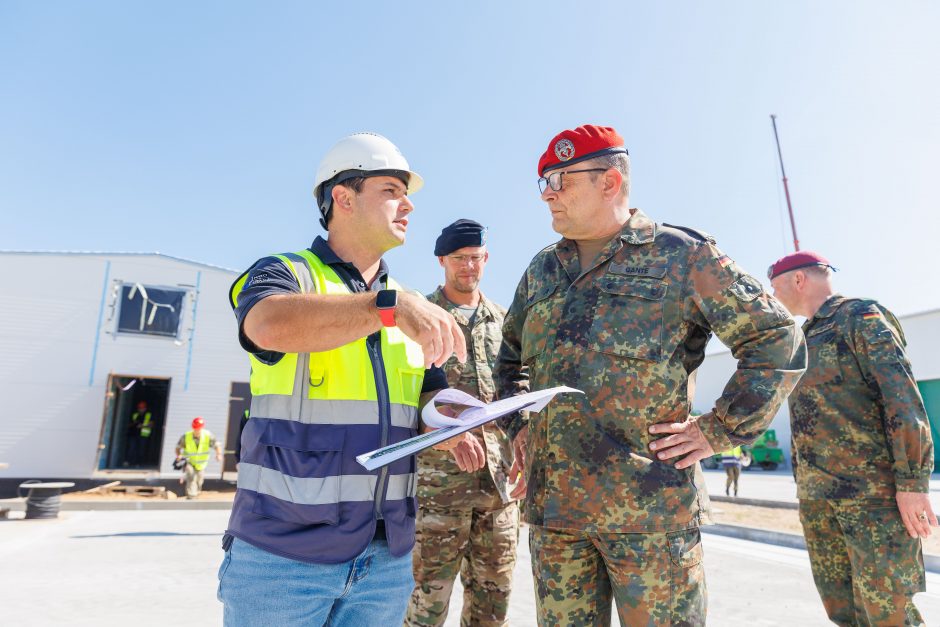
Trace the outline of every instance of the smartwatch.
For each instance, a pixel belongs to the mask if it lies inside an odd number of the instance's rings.
[[[395,316],[394,315],[397,304],[397,290],[384,289],[377,292],[376,305],[380,318],[384,327],[392,327],[396,326]]]

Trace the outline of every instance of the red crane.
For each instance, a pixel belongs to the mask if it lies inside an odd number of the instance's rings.
[[[796,231],[795,222],[788,185],[788,180],[785,171],[776,123],[776,115],[771,113],[770,117],[772,122],[782,176],[782,179],[785,192],[791,226],[795,251],[800,251],[799,242]]]

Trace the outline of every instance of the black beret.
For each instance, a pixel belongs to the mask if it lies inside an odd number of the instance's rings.
[[[480,247],[486,244],[486,228],[477,222],[469,219],[459,219],[443,229],[436,241],[434,252],[434,256],[444,256],[464,247]]]

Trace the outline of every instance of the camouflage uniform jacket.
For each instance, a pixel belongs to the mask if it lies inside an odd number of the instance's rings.
[[[708,501],[699,465],[681,470],[652,458],[650,424],[687,420],[691,409],[694,375],[713,331],[732,351],[739,366],[710,413],[697,420],[706,438],[717,452],[754,441],[766,428],[805,367],[805,348],[798,325],[780,304],[715,246],[713,239],[690,229],[655,223],[636,209],[620,231],[588,269],[580,270],[576,244],[567,238],[538,252],[521,279],[503,328],[503,341],[495,373],[501,397],[566,384],[586,393],[557,396],[544,410],[528,417],[526,521],[547,527],[610,533],[665,532],[694,527],[708,520]],[[514,436],[525,420],[517,417],[509,428]]]
[[[486,452],[487,466],[476,473],[465,473],[459,469],[450,452],[427,449],[419,455],[419,477],[418,496],[420,505],[432,503],[443,506],[453,505],[469,486],[480,484],[478,474],[488,473],[504,504],[512,501],[509,495],[511,488],[507,475],[513,460],[511,441],[503,429],[494,422],[483,426],[480,433],[474,432],[483,442]],[[442,366],[450,388],[458,389],[486,402],[494,401],[495,391],[492,372],[501,341],[501,329],[506,312],[504,308],[482,295],[472,326],[464,314],[443,295],[443,289],[439,288],[426,298],[451,313],[464,333],[468,354],[467,363],[461,364],[454,355]]]
[[[933,445],[925,409],[904,350],[906,344],[900,324],[891,312],[871,299],[847,299],[837,294],[830,297],[803,326],[808,352],[808,369],[789,398],[793,466],[800,499],[893,498],[896,490],[927,492],[933,465]]]

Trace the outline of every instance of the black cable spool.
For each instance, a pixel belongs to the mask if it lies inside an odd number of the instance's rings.
[[[25,519],[44,519],[57,518],[61,505],[61,487],[57,485],[53,487],[45,487],[40,480],[29,480],[19,485],[20,497],[24,489],[28,491]]]

